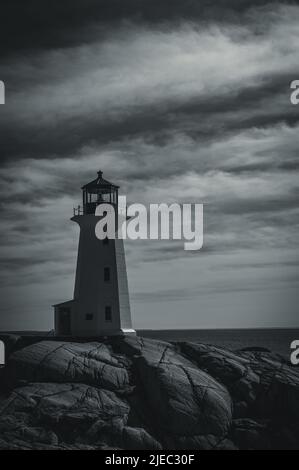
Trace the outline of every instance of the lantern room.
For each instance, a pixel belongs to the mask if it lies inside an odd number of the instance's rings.
[[[91,214],[95,214],[96,207],[102,203],[108,203],[117,206],[118,202],[118,192],[119,186],[117,186],[103,178],[103,174],[102,171],[98,171],[97,178],[88,183],[81,188],[83,192],[83,215]]]

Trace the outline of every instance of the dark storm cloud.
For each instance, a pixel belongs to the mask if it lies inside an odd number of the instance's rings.
[[[297,109],[287,106],[283,110],[276,102],[281,95],[287,96],[289,92],[288,84],[295,75],[295,71],[284,75],[265,78],[260,86],[244,87],[232,93],[220,93],[184,101],[179,105],[174,101],[164,101],[156,105],[133,106],[127,113],[116,118],[112,116],[103,117],[97,112],[88,112],[83,116],[60,117],[58,126],[55,122],[50,124],[41,122],[18,122],[13,125],[4,121],[1,126],[3,134],[2,139],[2,158],[8,159],[20,156],[44,158],[63,156],[73,156],[83,145],[103,146],[113,141],[119,141],[123,139],[144,137],[147,141],[163,146],[174,134],[182,132],[194,139],[201,142],[214,140],[227,134],[234,134],[243,129],[254,127],[273,126],[282,121],[294,126],[299,120]],[[266,104],[265,111],[261,111]]]
[[[298,122],[298,111],[289,105],[289,84],[296,72],[296,64],[285,51],[292,39],[292,31],[288,31],[284,12],[272,4],[268,4],[264,14],[263,31],[257,35],[255,29],[260,19],[260,11],[251,13],[251,20],[239,27],[234,22],[225,24],[225,30],[213,29],[218,17],[204,23],[201,29],[195,26],[180,27],[173,23],[171,27],[161,26],[161,32],[130,23],[119,28],[111,25],[112,36],[107,38],[98,34],[92,35],[92,42],[85,46],[82,37],[79,48],[62,45],[59,52],[51,48],[40,51],[32,51],[16,60],[9,56],[2,62],[2,70],[7,81],[7,100],[6,111],[1,117],[2,143],[1,159],[74,157],[83,146],[91,146],[101,151],[112,142],[118,142],[120,147],[127,139],[141,139],[163,147],[176,135],[181,133],[199,142],[218,140],[227,134],[233,135],[240,131],[256,127],[274,126],[282,121],[293,126]],[[251,57],[250,67],[254,70],[247,76],[241,72],[249,63],[241,58],[247,54]],[[226,55],[231,56],[232,68],[226,70],[221,58]],[[193,56],[197,68],[188,82],[188,76],[192,70],[188,64]],[[209,51],[214,54],[213,47],[217,51],[212,70],[209,61]],[[169,75],[164,58],[168,52],[171,58]],[[157,83],[151,83],[150,77],[152,72],[158,73]],[[94,76],[94,82],[86,83],[87,75]],[[262,52],[261,58],[253,56],[256,49]],[[88,5],[82,11],[88,20]],[[186,70],[185,76],[177,76],[185,66]],[[198,87],[193,86],[197,75],[199,80]],[[236,2],[232,2],[232,9],[238,10]],[[138,85],[134,96],[134,83],[137,79]],[[277,46],[270,46],[274,36]],[[285,67],[281,67],[280,60],[285,60]],[[120,77],[119,83],[114,83],[115,77]],[[102,21],[107,25],[105,14]],[[90,7],[92,12],[94,5],[92,1]],[[123,77],[128,79],[123,83]]]
[[[298,207],[298,189],[288,194],[286,194],[284,198],[275,198],[275,196],[271,199],[266,200],[244,201],[236,198],[235,202],[231,201],[229,205],[225,204],[225,213],[235,214],[258,213],[270,213],[283,211]],[[218,210],[221,210],[221,202],[218,208]]]
[[[219,0],[213,3],[209,0],[151,0],[76,0],[76,2],[65,0],[55,3],[50,0],[28,0],[24,2],[17,0],[3,0],[1,4],[1,12],[2,24],[0,36],[0,50],[2,54],[17,54],[29,49],[47,49],[73,46],[79,44],[93,42],[93,29],[105,35],[110,32],[120,22],[128,21],[153,25],[161,23],[167,24],[185,21],[231,21],[240,22],[241,16],[249,9],[269,4],[268,0]],[[293,5],[298,2],[293,0]],[[290,3],[283,1],[279,3]]]
[[[299,169],[299,160],[285,160],[287,161],[276,162],[275,164],[271,163],[262,162],[262,163],[249,164],[245,164],[241,166],[226,167],[226,171],[237,174],[247,173],[247,174],[256,172],[257,173],[268,171],[270,168],[274,171],[280,172],[283,171],[295,171]]]

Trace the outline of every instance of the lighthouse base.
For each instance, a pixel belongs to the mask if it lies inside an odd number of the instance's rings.
[[[136,336],[136,331],[133,329],[120,329],[116,330],[102,330],[100,336]]]
[[[74,299],[69,301],[54,305],[55,313],[55,337],[83,337],[87,338],[94,337],[99,337],[136,335],[136,331],[132,328],[119,325],[108,324],[104,325],[97,321],[97,317],[90,314],[84,314],[78,305],[78,304]]]

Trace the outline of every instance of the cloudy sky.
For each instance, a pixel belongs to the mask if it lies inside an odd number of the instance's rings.
[[[80,202],[80,186],[94,178],[96,170],[102,169],[106,178],[118,184],[131,202],[204,202],[204,249],[196,252],[185,252],[182,244],[174,241],[132,241],[126,243],[128,271],[133,320],[136,328],[198,328],[298,326],[298,260],[299,138],[298,107],[290,104],[290,82],[299,78],[299,1],[273,3],[265,1],[231,0],[212,2],[205,0],[85,0],[52,2],[48,0],[1,1],[1,16],[4,25],[0,33],[1,66],[0,77],[6,83],[6,104],[0,108],[1,161],[0,176],[1,213],[0,329],[48,329],[53,327],[52,304],[72,298],[79,227],[69,221],[74,206]]]

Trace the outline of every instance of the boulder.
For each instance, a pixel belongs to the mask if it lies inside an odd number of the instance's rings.
[[[17,389],[0,405],[0,431],[3,447],[5,443],[26,442],[27,446],[39,444],[57,445],[59,441],[68,444],[85,444],[84,439],[85,434],[95,422],[102,423],[102,427],[113,426],[113,421],[118,420],[125,426],[129,412],[129,406],[112,392],[107,390],[103,390],[82,384],[75,384],[33,383]]]
[[[209,434],[217,436],[224,436],[229,429],[232,417],[232,404],[230,396],[226,388],[209,375],[180,354],[175,346],[168,343],[145,339],[125,338],[122,346],[131,350],[131,354],[134,354],[136,370],[141,384],[146,403],[150,408],[150,412],[159,417],[157,424],[159,428],[159,432],[177,436],[204,435]]]
[[[64,382],[77,383],[99,386],[109,390],[128,390],[130,387],[128,369],[124,366],[128,366],[128,362],[123,357],[123,361],[112,352],[111,348],[103,343],[76,343],[53,341],[43,341],[26,347],[12,354],[9,360],[6,371],[9,377],[15,381],[23,380],[28,381],[66,383]]]
[[[191,343],[181,343],[181,347],[184,354],[197,364],[198,367],[226,386],[233,398],[237,414],[246,414],[248,407],[255,402],[259,390],[260,380],[260,376],[252,369],[250,360],[227,350],[221,348],[203,344]]]
[[[256,411],[262,416],[270,418],[274,416],[281,421],[289,422],[295,420],[299,421],[299,371],[294,367],[290,366],[279,356],[273,354],[261,353],[243,353],[244,356],[251,361],[251,368],[260,378],[260,385],[258,390],[258,394],[256,402]]]

